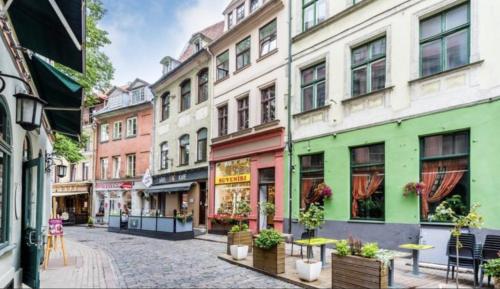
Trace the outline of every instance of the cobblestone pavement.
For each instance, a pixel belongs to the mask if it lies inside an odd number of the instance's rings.
[[[108,253],[116,271],[117,286],[124,288],[260,288],[297,288],[292,285],[253,271],[233,265],[218,259],[217,255],[225,251],[225,244],[201,240],[173,241],[160,240],[114,233],[110,233],[101,228],[89,229],[82,227],[66,227],[65,232],[65,238],[70,240],[81,246],[86,246]]]

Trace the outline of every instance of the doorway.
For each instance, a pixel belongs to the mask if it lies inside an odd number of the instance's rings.
[[[199,182],[199,217],[198,224],[202,226],[206,226],[206,213],[207,205],[206,207],[207,193],[207,183],[205,182]]]
[[[268,168],[259,170],[259,231],[270,228],[274,228],[275,192],[275,168]]]

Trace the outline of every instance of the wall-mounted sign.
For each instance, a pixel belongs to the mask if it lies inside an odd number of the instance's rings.
[[[112,190],[117,189],[115,190],[124,189],[132,189],[135,183],[136,182],[111,182],[107,183],[96,183],[95,187],[97,191],[98,190]]]
[[[208,177],[208,167],[204,167],[200,168],[188,170],[176,172],[153,176],[153,185],[159,185],[180,182],[197,181],[202,180],[206,180]]]
[[[217,163],[216,166],[216,171],[215,184],[217,185],[239,183],[250,182],[251,177],[250,174],[250,159],[246,158],[245,159],[241,159],[223,162]]]
[[[229,184],[246,182],[250,182],[250,174],[245,174],[243,175],[228,176],[220,177],[216,177],[215,183],[216,185],[223,184]]]

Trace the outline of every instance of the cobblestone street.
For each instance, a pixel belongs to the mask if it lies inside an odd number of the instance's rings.
[[[122,288],[167,288],[293,288],[294,286],[264,275],[218,260],[217,255],[225,251],[225,244],[200,240],[191,240],[174,242],[120,234],[110,233],[103,229],[89,229],[82,227],[66,227],[65,232],[65,237],[68,243],[67,247],[70,263],[69,266],[74,266],[71,261],[75,253],[81,252],[81,247],[88,247],[104,253],[99,255],[101,259],[108,255],[114,270],[106,266],[108,271],[115,271],[116,284]],[[59,284],[51,284],[53,278],[44,278],[44,274],[57,275],[57,270],[62,273],[68,270],[60,265],[56,271],[50,270],[55,262],[51,262],[48,271],[42,273],[42,282],[43,287],[55,287]],[[94,267],[99,265],[94,264],[78,264],[83,267]],[[104,284],[101,279],[87,283],[91,284]],[[91,271],[96,268],[88,268],[81,271]],[[96,277],[108,275],[112,272],[107,272]],[[109,260],[100,260],[105,263]]]

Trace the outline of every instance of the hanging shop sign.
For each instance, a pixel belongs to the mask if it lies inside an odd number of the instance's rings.
[[[132,189],[135,183],[136,182],[111,182],[107,183],[96,183],[96,187],[95,185],[96,190],[111,190],[128,189]]]
[[[216,164],[216,171],[215,184],[219,185],[250,182],[251,177],[250,170],[250,159],[246,158],[245,159],[241,159],[222,162]]]

